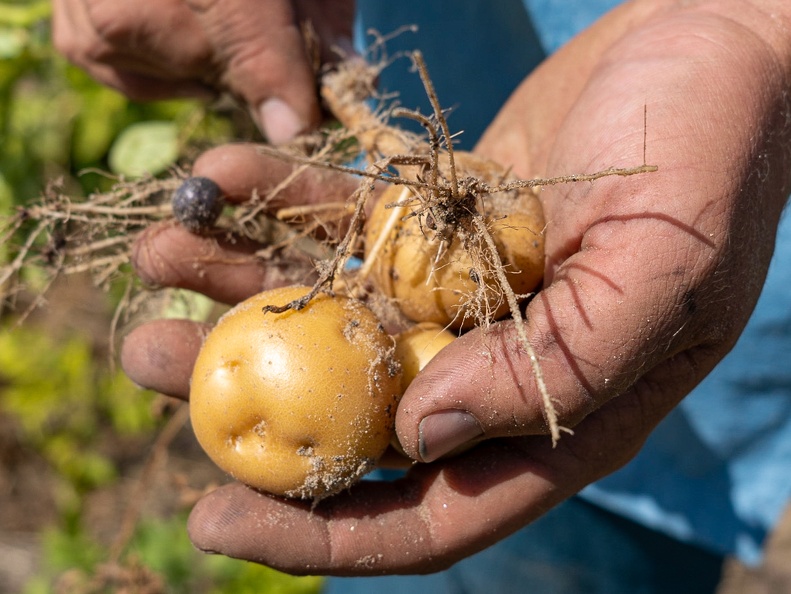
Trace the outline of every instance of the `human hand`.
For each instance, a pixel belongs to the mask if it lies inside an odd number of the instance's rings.
[[[98,80],[137,100],[192,96],[209,98],[219,91],[228,91],[244,102],[271,143],[279,144],[318,124],[320,117],[314,73],[300,26],[309,20],[318,35],[323,61],[333,60],[335,50],[350,51],[354,5],[353,0],[271,0],[264,2],[253,0],[140,0],[136,2],[119,2],[100,0],[53,0],[53,33],[55,45],[63,54]]]
[[[575,428],[552,449],[534,376],[510,321],[471,331],[441,352],[406,391],[397,415],[397,433],[405,452],[420,462],[396,483],[365,482],[316,506],[267,496],[235,483],[210,493],[195,507],[188,527],[198,548],[259,562],[293,573],[356,575],[437,571],[507,536],[567,497],[630,460],[654,427],[713,367],[734,343],[757,299],[772,250],[774,231],[789,188],[787,78],[791,52],[777,24],[753,3],[722,1],[705,3],[635,2],[614,12],[544,64],[514,94],[477,148],[524,176],[547,176],[640,165],[645,141],[648,161],[660,167],[655,174],[544,188],[541,195],[547,221],[545,286],[527,308],[527,327],[563,426]],[[124,348],[124,367],[138,383],[184,396],[203,329],[180,322],[158,322],[132,332]],[[264,268],[230,269],[220,264],[194,272],[189,248],[162,232],[142,242],[136,264],[149,280],[194,288],[233,302],[275,280]],[[196,174],[232,179],[231,164],[264,157],[223,154],[219,148],[213,163],[196,163]],[[250,161],[240,170],[252,172],[243,185],[269,184],[279,173]],[[461,441],[482,440],[466,453],[446,460],[440,456]],[[334,194],[329,186],[312,188],[324,197]],[[180,237],[181,243],[206,240]]]

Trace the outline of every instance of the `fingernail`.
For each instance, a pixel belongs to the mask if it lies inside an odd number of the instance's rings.
[[[447,410],[434,413],[424,418],[419,424],[419,452],[421,459],[425,462],[431,462],[449,453],[483,434],[483,430],[477,420],[469,412],[458,410]]]
[[[269,142],[275,145],[283,144],[291,140],[304,130],[305,126],[297,114],[289,105],[279,98],[272,98],[265,101],[259,108],[259,115],[262,128]]]

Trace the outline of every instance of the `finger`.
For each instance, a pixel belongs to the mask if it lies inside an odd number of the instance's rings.
[[[334,62],[341,58],[347,58],[357,55],[352,43],[353,33],[352,29],[355,18],[355,2],[351,0],[335,0],[331,2],[324,0],[296,0],[295,7],[298,22],[308,24],[315,32],[318,39],[322,63],[329,63]]]
[[[214,97],[216,92],[202,82],[203,68],[208,56],[209,48],[198,22],[182,3],[172,0],[158,1],[144,0],[134,4],[120,4],[98,0],[57,0],[53,5],[53,41],[59,51],[101,83],[116,89],[135,100],[151,100],[174,97],[195,97],[207,99]]]
[[[314,167],[307,167],[262,153],[256,144],[240,143],[219,146],[204,153],[195,161],[193,175],[211,178],[219,187],[228,201],[239,203],[247,201],[255,194],[266,202],[270,212],[286,206],[318,204],[325,202],[345,202],[357,188],[359,182],[348,175]]]
[[[200,292],[223,303],[235,303],[265,289],[297,283],[309,284],[313,282],[315,269],[309,258],[294,251],[289,255],[263,262],[255,253],[263,246],[240,238],[208,237],[191,234],[179,226],[168,223],[154,226],[142,233],[133,249],[133,262],[142,279],[150,285],[184,288]],[[327,201],[345,204],[359,183],[346,174],[305,167],[263,154],[254,144],[235,144],[221,146],[208,151],[197,159],[193,169],[194,175],[213,179],[228,202],[245,202],[256,196],[267,204],[270,211],[292,205],[308,205]]]
[[[321,121],[313,71],[309,63],[300,29],[289,0],[274,0],[264,3],[241,0],[187,0],[187,4],[202,24],[213,48],[216,62],[219,66],[218,79],[221,85],[241,97],[252,109],[268,139],[274,144],[286,142],[298,134],[317,125]]]
[[[198,292],[222,303],[234,304],[263,290],[287,285],[312,283],[314,269],[307,257],[296,259],[263,261],[255,255],[260,245],[240,238],[210,237],[192,234],[182,227],[171,223],[165,223],[150,227],[139,236],[133,247],[132,260],[140,278],[149,285],[187,289]]]
[[[91,54],[102,55],[111,51],[109,44],[105,43],[96,32],[89,18],[85,4],[82,0],[53,0],[52,19],[52,29],[53,43],[60,53],[78,66],[88,69],[95,61]]]
[[[547,442],[551,431],[546,402],[540,392],[529,356],[525,352],[511,322],[499,324],[487,332],[474,331],[444,348],[414,381],[402,399],[397,416],[398,437],[404,451],[415,460],[431,462],[466,449],[485,440],[506,436],[544,435]],[[617,393],[617,400],[634,398],[633,393],[648,390],[656,400],[664,400],[668,408],[692,390],[718,362],[722,354],[719,350],[702,346],[683,351],[653,366],[647,374],[645,358],[632,359],[628,364],[609,365],[590,357],[582,363],[575,348],[562,340],[548,339],[536,352],[560,429],[574,429]],[[612,379],[604,377],[600,383],[587,374],[587,365],[602,367]],[[641,377],[632,386],[627,384],[636,373],[629,366],[642,364]],[[571,433],[562,433],[560,443],[567,442]],[[614,354],[603,348],[605,358]]]
[[[189,392],[189,383],[193,366],[204,340],[210,329],[210,325],[197,323],[186,320],[156,320],[135,328],[125,337],[121,352],[121,364],[126,374],[138,385],[171,396],[187,400]]]
[[[169,77],[161,78],[140,74],[130,70],[124,70],[117,67],[103,64],[91,63],[83,67],[90,76],[102,84],[118,91],[133,101],[152,101],[179,98],[190,98],[208,100],[216,99],[216,93],[212,88],[192,80]]]
[[[220,488],[201,500],[191,513],[188,526],[191,540],[200,549],[261,563],[289,573],[331,575],[376,575],[388,573],[426,573],[441,570],[514,532],[587,484],[625,463],[639,448],[656,420],[666,414],[670,404],[647,390],[633,398],[615,399],[582,422],[576,435],[566,438],[555,449],[543,436],[489,441],[458,457],[438,463],[414,466],[404,479],[391,483],[364,481],[348,491],[313,505],[304,502],[274,498],[237,484]]]
[[[313,506],[308,502],[278,499],[235,483],[217,490],[200,501],[191,514],[188,526],[190,538],[199,549],[257,562],[292,574],[375,575],[382,573],[420,573],[439,570],[490,542],[492,534],[488,525],[484,541],[477,532],[484,522],[501,522],[503,490],[515,463],[523,471],[531,465],[515,451],[497,450],[498,461],[492,464],[485,460],[483,451],[466,459],[466,467],[453,462],[442,468],[425,466],[412,471],[407,479],[393,483],[364,481],[346,492]],[[509,488],[521,488],[524,502],[530,501],[534,493],[543,498],[547,490],[544,480],[536,473],[522,472],[521,479],[512,481]],[[478,473],[475,480],[470,472]]]
[[[132,70],[141,74],[182,78],[204,78],[206,65],[211,59],[212,48],[200,22],[181,0],[141,0],[137,2],[120,4],[112,0],[79,0],[93,30],[102,41],[114,50],[104,61],[123,70]]]

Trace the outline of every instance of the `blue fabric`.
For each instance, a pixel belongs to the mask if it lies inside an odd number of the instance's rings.
[[[500,0],[493,2],[442,0],[400,0],[396,2],[382,2],[378,0],[360,0],[358,4],[357,46],[368,47],[374,38],[367,33],[370,29],[386,36],[406,25],[417,24],[417,32],[401,32],[386,43],[387,56],[396,57],[400,52],[418,49],[422,52],[442,106],[451,109],[447,119],[453,133],[461,133],[454,145],[468,150],[472,146],[516,86],[546,56],[520,0]],[[380,91],[385,93],[398,90],[398,102],[405,107],[419,110],[424,114],[432,114],[431,108],[418,75],[411,71],[411,61],[402,57],[383,71],[379,83]],[[405,127],[415,127],[410,120],[398,123]]]
[[[523,0],[524,5],[532,17],[537,32],[544,50],[549,54],[557,50],[574,35],[586,28],[603,14],[622,2],[618,0]]]
[[[738,344],[705,381],[656,429],[638,456],[624,468],[584,490],[580,496],[597,505],[673,537],[721,553],[735,553],[748,562],[757,562],[768,530],[775,524],[791,494],[791,263],[791,216],[784,216],[768,278],[758,306]],[[615,0],[537,0],[485,2],[477,0],[405,0],[387,4],[378,0],[359,1],[361,25],[387,33],[406,23],[418,23],[421,32],[397,37],[397,47],[423,50],[441,101],[457,101],[450,123],[453,130],[465,129],[465,146],[470,146],[511,90],[544,57],[615,4]],[[383,84],[390,89],[406,89],[402,97],[406,106],[420,105],[424,113],[428,112],[419,81],[402,63],[403,69],[383,73]]]

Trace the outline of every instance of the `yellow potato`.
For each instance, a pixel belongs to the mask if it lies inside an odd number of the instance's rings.
[[[190,395],[192,424],[198,441],[215,463],[235,478],[251,486],[280,496],[319,499],[346,489],[373,467],[391,440],[397,403],[400,397],[401,369],[394,356],[394,340],[385,332],[372,312],[357,300],[320,294],[301,310],[275,314],[261,311],[267,305],[283,305],[308,293],[308,287],[291,287],[261,293],[242,303],[223,316],[202,347],[193,372]]]
[[[404,392],[420,371],[445,347],[456,339],[456,335],[439,325],[431,322],[423,322],[413,326],[395,336],[396,344],[396,356],[402,367],[402,389]],[[408,457],[396,436],[394,436],[391,443],[392,447],[403,456]],[[460,448],[451,454],[459,453],[467,448]]]
[[[390,186],[380,199],[369,217],[365,240],[366,253],[378,248],[371,271],[371,280],[379,291],[394,299],[404,315],[417,322],[432,322],[453,328],[468,328],[476,322],[476,314],[482,310],[489,318],[496,318],[508,313],[508,307],[494,279],[480,259],[486,248],[473,228],[463,229],[469,238],[464,243],[457,234],[451,242],[443,242],[431,231],[437,221],[431,221],[427,211],[418,216],[402,218],[410,212],[410,208],[397,210],[386,206],[401,202],[411,196],[404,186]],[[492,235],[510,285],[517,295],[527,294],[535,289],[543,277],[544,259],[544,218],[540,203],[532,188],[483,195],[487,224]],[[509,179],[506,171],[496,163],[484,160],[469,153],[455,152],[459,180],[474,176],[494,186]],[[392,216],[398,217],[397,222],[386,232]],[[476,208],[481,209],[481,199]]]
[[[435,323],[425,322],[416,325],[402,332],[395,337],[396,341],[395,355],[402,367],[402,390],[404,391],[419,373],[440,350],[452,342],[457,336]]]

